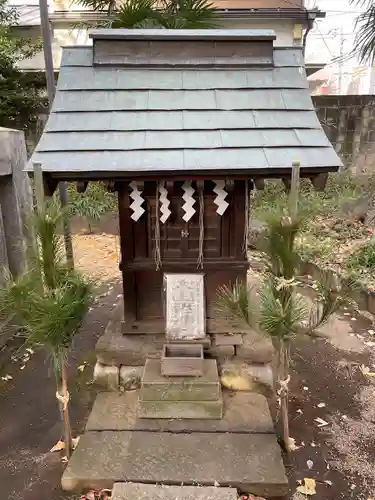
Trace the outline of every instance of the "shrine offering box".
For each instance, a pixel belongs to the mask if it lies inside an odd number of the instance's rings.
[[[163,348],[161,363],[161,374],[164,376],[203,376],[203,346],[200,344],[185,344],[181,343],[177,344],[165,344]]]

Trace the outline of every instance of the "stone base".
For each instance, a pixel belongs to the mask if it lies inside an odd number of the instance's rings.
[[[215,360],[204,360],[203,365],[203,375],[200,377],[166,377],[161,375],[161,364],[159,360],[146,360],[144,372],[142,379],[142,387],[140,393],[140,399],[146,401],[217,401],[221,396],[220,384],[216,362]]]
[[[112,492],[111,500],[200,500],[237,500],[237,490],[233,488],[203,487],[195,486],[177,486],[155,485],[132,483],[115,483]]]
[[[130,391],[140,388],[142,375],[144,370],[144,366],[115,366],[105,365],[97,362],[94,368],[93,380],[96,385],[108,391],[117,391],[121,390]]]
[[[222,420],[182,419],[165,420],[161,419],[139,419],[139,408],[138,399],[139,391],[122,393],[110,392],[103,392],[98,395],[95,401],[86,426],[86,431],[104,431],[108,430],[129,431],[137,430],[143,431],[187,433],[196,432],[208,432],[239,433],[243,434],[256,433],[274,433],[274,428],[266,398],[261,394],[246,392],[236,393],[223,391],[224,412]]]
[[[223,487],[231,486],[244,492],[265,497],[281,497],[288,493],[288,483],[281,457],[281,451],[273,434],[182,433],[124,431],[108,431],[96,432],[92,431],[84,433],[65,470],[62,479],[62,486],[64,490],[81,492],[93,489],[112,488],[114,483],[126,480],[132,483],[163,484],[193,486],[197,484],[204,486],[212,486],[218,482]]]
[[[140,418],[153,419],[221,419],[223,414],[223,403],[221,399],[214,401],[149,401],[139,400],[139,410],[138,414]]]
[[[104,389],[112,391],[119,391],[119,380],[120,382],[119,376],[120,372],[119,367],[115,366],[111,366],[100,364],[102,363],[97,362],[94,368],[93,379],[95,384]]]
[[[223,363],[219,365],[219,370],[221,377],[224,375],[239,376],[249,380],[249,390],[254,391],[253,387],[254,383],[262,385],[272,394],[274,391],[274,386],[273,373],[271,365],[242,363],[239,361],[232,360]]]

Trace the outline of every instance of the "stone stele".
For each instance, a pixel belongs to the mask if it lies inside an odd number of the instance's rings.
[[[164,274],[166,297],[166,336],[168,340],[190,340],[205,338],[205,315],[204,292],[204,278],[203,274],[171,274]]]

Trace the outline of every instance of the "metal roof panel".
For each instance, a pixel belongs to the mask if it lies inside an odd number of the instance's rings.
[[[302,46],[301,48],[295,47],[291,48],[279,47],[274,47],[274,67],[304,67],[305,64],[302,51]]]
[[[314,172],[337,168],[342,164],[319,124],[309,93],[307,81],[302,69],[300,48],[274,49],[274,67],[248,67],[247,52],[235,50],[237,67],[229,63],[225,69],[198,65],[188,69],[181,64],[172,68],[154,64],[132,67],[93,66],[92,46],[63,50],[63,58],[56,96],[44,133],[30,161],[41,161],[44,170],[65,175],[69,173],[111,172],[117,175],[153,172],[164,172],[169,175],[184,171],[261,171],[266,175],[274,169],[290,170],[293,161],[300,161],[302,169],[315,168]],[[126,39],[170,39],[187,37],[194,40],[193,32],[185,33],[174,31],[168,34],[163,29],[156,32],[136,30],[132,33],[111,33]],[[232,30],[209,35],[203,30],[194,35],[201,39],[212,36],[236,40],[243,44],[249,34],[235,35]],[[179,57],[177,49],[175,59]]]
[[[90,46],[79,47],[78,45],[74,47],[63,47],[61,59],[59,80],[66,70],[62,71],[61,72],[61,68],[70,66],[75,67],[91,67],[93,60],[92,47]]]
[[[265,69],[255,68],[247,70],[235,69],[231,71],[218,69],[210,70],[198,69],[192,70],[170,69],[158,69],[152,68],[148,70],[146,80],[144,70],[132,68],[125,72],[123,68],[109,67],[66,67],[59,77],[58,89],[62,91],[80,90],[93,91],[102,90],[124,90],[157,89],[172,90],[221,89],[259,89],[308,88],[308,81],[302,77],[298,68],[277,68],[273,70],[269,68]]]

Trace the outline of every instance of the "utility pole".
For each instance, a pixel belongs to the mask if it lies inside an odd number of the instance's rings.
[[[55,96],[55,82],[53,62],[52,52],[51,33],[49,21],[48,8],[47,0],[39,0],[39,4],[43,45],[47,90],[49,105],[49,110],[51,110],[53,101]],[[64,231],[64,239],[67,263],[73,270],[74,266],[74,260],[72,242],[68,215],[66,212],[63,219]],[[59,182],[59,192],[61,205],[64,211],[68,204],[68,200],[66,184],[65,182]]]

